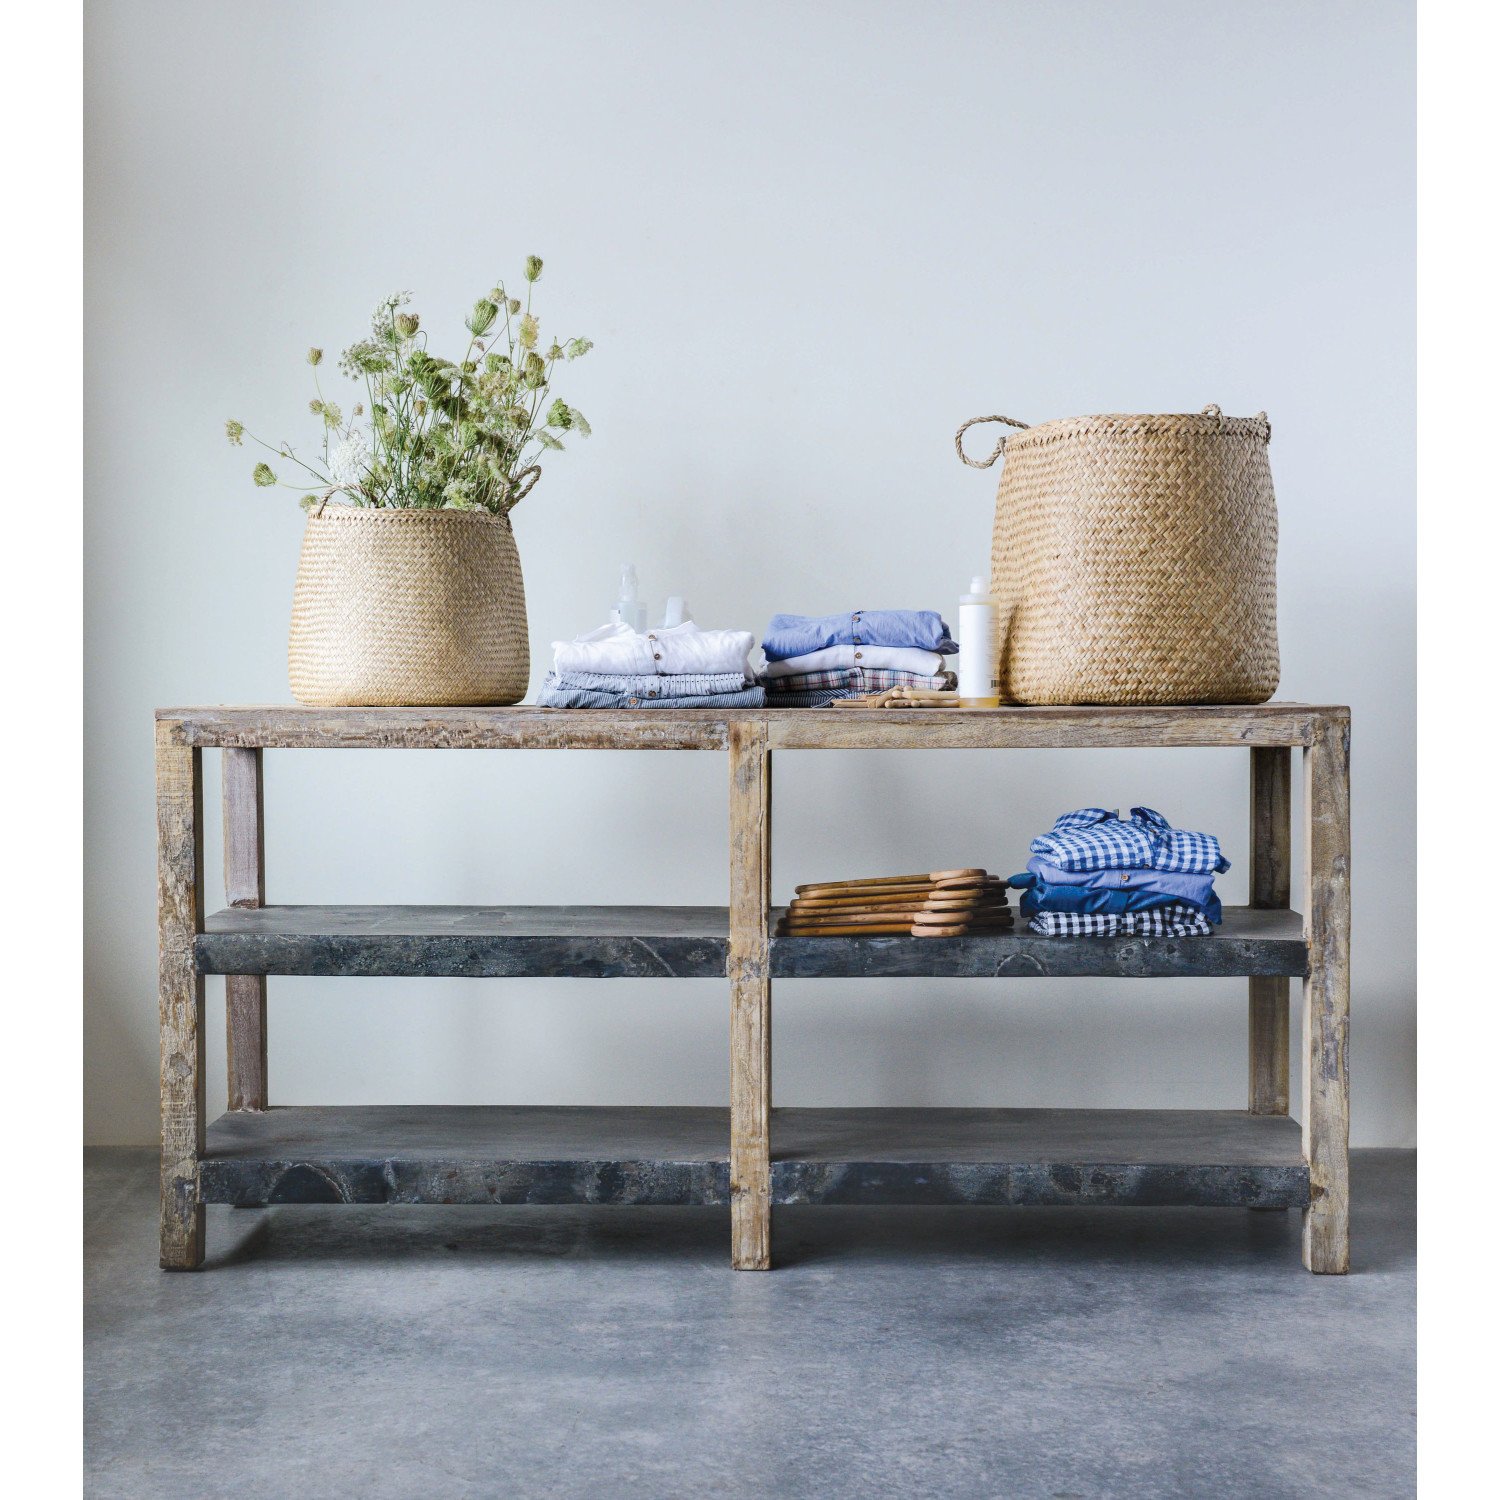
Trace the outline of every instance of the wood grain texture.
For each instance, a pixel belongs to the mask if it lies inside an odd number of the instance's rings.
[[[1318,711],[1303,705],[1274,703],[1250,706],[1142,708],[1096,707],[1011,707],[938,711],[858,709],[832,714],[819,710],[780,710],[767,713],[771,747],[791,749],[852,748],[885,749],[918,748],[982,749],[1008,748],[1172,747],[1250,745],[1298,745],[1307,743]]]
[[[1303,1036],[1304,1056],[1302,1102],[1303,1149],[1309,1169],[1311,1201],[1303,1216],[1303,1262],[1310,1271],[1340,1275],[1349,1269],[1348,1137],[1349,1133],[1350,878],[1349,781],[1350,721],[1346,710],[1324,716],[1312,744],[1304,752],[1304,791],[1306,800],[1307,916],[1309,971],[1303,985]]]
[[[204,982],[195,962],[194,944],[202,912],[202,807],[201,752],[180,742],[169,724],[158,721],[156,739],[156,791],[157,805],[161,1149],[160,1262],[163,1269],[198,1269],[204,1255],[204,1214],[199,1192],[198,1163],[204,1142]]]
[[[231,908],[256,909],[265,905],[265,890],[263,751],[230,747],[222,751],[222,788],[226,898]],[[230,1110],[264,1110],[268,1105],[266,980],[263,973],[228,973],[225,980],[228,1101]]]
[[[730,1153],[732,1264],[739,1270],[769,1270],[771,1224],[769,1116],[771,1101],[771,990],[769,952],[769,913],[771,821],[771,766],[764,724],[753,721],[731,723],[729,823],[730,887],[728,964],[730,987]]]
[[[186,742],[199,746],[290,748],[561,749],[724,750],[728,742],[725,711],[657,709],[629,710],[570,710],[533,707],[385,708],[311,708],[296,706],[268,706],[158,710],[179,725]]]
[[[1291,819],[1291,750],[1257,746],[1251,749],[1250,904],[1257,909],[1286,909],[1290,903]],[[1256,975],[1249,980],[1249,1109],[1254,1114],[1285,1115],[1289,1109],[1289,1054],[1290,990],[1287,978]]]
[[[1170,747],[1309,744],[1320,714],[1337,711],[1292,702],[1255,705],[1146,708],[1070,707],[922,710],[720,709],[565,710],[527,706],[487,708],[311,708],[296,706],[195,707],[158,710],[184,742],[198,747],[335,748],[503,748],[726,749],[731,725],[756,725],[766,734],[768,748],[973,748]]]

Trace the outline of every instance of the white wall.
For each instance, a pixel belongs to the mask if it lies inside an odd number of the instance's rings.
[[[550,641],[601,621],[622,559],[635,559],[651,600],[682,591],[703,623],[760,629],[772,611],[949,605],[987,558],[994,480],[957,465],[951,433],[964,417],[998,410],[1033,421],[1093,411],[1268,410],[1281,519],[1282,698],[1351,703],[1355,724],[1354,1139],[1409,1145],[1415,1134],[1413,400],[1414,21],[1408,3],[641,4],[132,4],[91,4],[87,50],[87,1139],[147,1143],[156,1131],[151,709],[158,704],[286,701],[285,630],[302,518],[288,494],[250,486],[251,453],[224,444],[225,417],[295,440],[310,436],[303,348],[351,342],[386,289],[408,286],[435,338],[530,251],[543,254],[542,327],[597,340],[560,389],[591,418],[596,436],[555,461],[517,516],[538,674]],[[271,753],[267,756],[270,896],[288,902],[722,902],[726,766],[717,755]],[[777,986],[778,1102],[1241,1105],[1245,1079],[1243,982],[842,982]],[[272,1096],[297,1101],[711,1102],[725,1097],[727,1020],[721,983],[272,981]],[[1150,804],[1228,841],[1228,898],[1244,898],[1247,755],[1241,752],[934,754],[779,757],[776,888],[836,873],[976,863],[1009,872],[1057,811],[1085,803]],[[210,1109],[222,1108],[222,999],[210,985]]]

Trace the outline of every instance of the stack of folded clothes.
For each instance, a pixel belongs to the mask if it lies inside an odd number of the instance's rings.
[[[779,614],[773,616],[762,643],[767,663],[760,676],[768,705],[783,707],[819,707],[840,700],[903,685],[933,691],[951,691],[956,685],[955,675],[945,669],[945,658],[958,650],[943,619],[933,611],[878,610],[819,617]]]
[[[1020,908],[1032,931],[1045,935],[1118,936],[1207,936],[1222,919],[1222,904],[1213,889],[1213,876],[1231,868],[1215,836],[1173,828],[1158,811],[1136,806],[1126,822],[1114,810],[1087,808],[1061,815],[1050,832],[1033,840],[1026,873],[1011,877],[1010,885],[1023,891]]]
[[[765,693],[750,677],[749,654],[755,641],[749,631],[703,630],[690,620],[674,627],[638,632],[626,624],[607,625],[567,642],[554,642],[554,670],[548,673],[536,700],[539,706],[561,708],[619,708],[762,707]]]

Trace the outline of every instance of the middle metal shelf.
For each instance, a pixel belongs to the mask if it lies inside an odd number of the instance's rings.
[[[202,973],[356,976],[647,978],[724,978],[727,970],[728,916],[724,907],[600,906],[279,906],[224,909],[209,916],[196,942],[196,960]],[[1222,926],[1209,938],[1144,938],[1044,937],[1029,932],[1018,916],[1015,930],[948,938],[872,937],[771,937],[771,977],[1122,977],[1126,978],[1304,976],[1308,962],[1302,917],[1291,910],[1229,907]]]

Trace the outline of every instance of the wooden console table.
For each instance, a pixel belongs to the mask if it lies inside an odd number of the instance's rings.
[[[161,1266],[179,1270],[202,1265],[205,1203],[570,1203],[730,1205],[734,1267],[770,1267],[772,1204],[1204,1205],[1302,1209],[1304,1264],[1316,1273],[1348,1270],[1349,720],[1347,708],[1274,703],[1250,707],[789,710],[316,709],[277,707],[165,709],[157,713],[162,1151]],[[1230,908],[1214,938],[1040,938],[1023,929],[951,939],[775,937],[770,895],[772,750],[1244,747],[1250,751],[1250,907]],[[730,904],[724,907],[290,907],[264,904],[262,751],[328,748],[643,749],[728,752]],[[1249,984],[1249,1099],[1246,1111],[969,1109],[771,1109],[772,979],[829,975],[993,978],[1080,975],[1133,977],[1246,976]],[[731,1075],[728,1108],[268,1107],[265,978],[273,974],[728,978]],[[202,750],[222,752],[227,908],[206,916],[202,898]],[[204,1110],[204,979],[226,974],[230,1111],[210,1125]],[[1292,749],[1302,750],[1307,914],[1290,911]],[[1288,1115],[1290,980],[1301,980],[1304,1072],[1299,1127]]]

